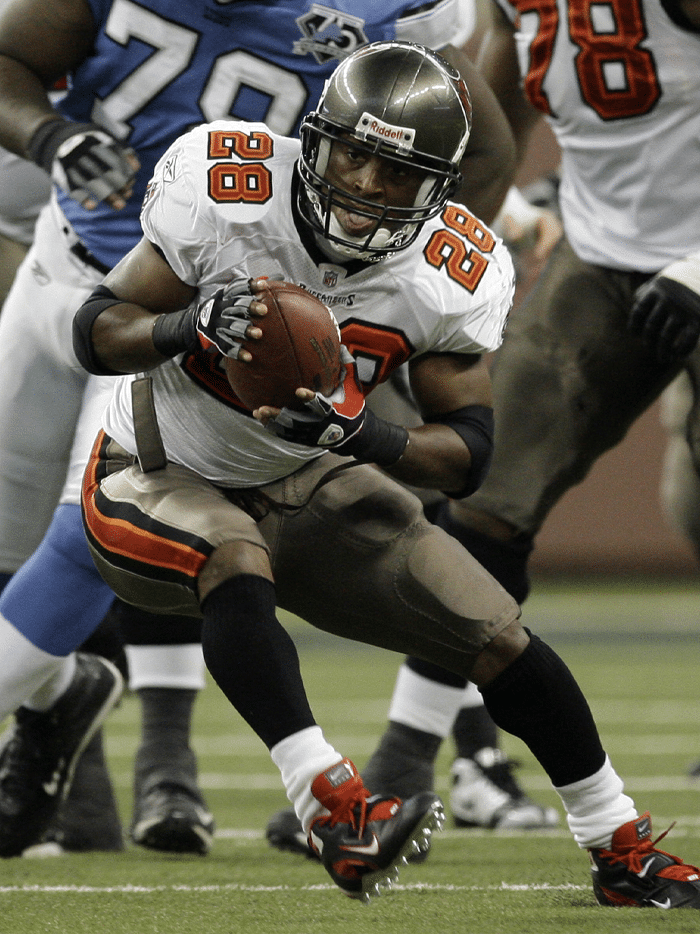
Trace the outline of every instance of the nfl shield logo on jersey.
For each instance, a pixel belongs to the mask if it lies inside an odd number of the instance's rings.
[[[338,270],[325,270],[323,276],[323,283],[324,287],[328,288],[332,288],[336,286],[338,281]]]
[[[308,12],[295,20],[305,38],[294,42],[293,52],[298,55],[311,54],[321,65],[333,59],[342,60],[368,41],[364,28],[364,20],[319,4],[313,4]]]

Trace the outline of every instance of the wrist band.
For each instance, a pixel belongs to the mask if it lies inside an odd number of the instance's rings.
[[[189,308],[179,312],[161,314],[156,318],[152,333],[152,341],[155,348],[161,355],[167,358],[171,358],[183,352],[195,350],[199,345],[195,322],[196,316],[196,308]]]

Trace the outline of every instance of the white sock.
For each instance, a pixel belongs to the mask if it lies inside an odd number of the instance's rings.
[[[200,643],[172,645],[126,645],[125,650],[129,673],[129,687],[135,691],[142,688],[175,688],[199,690],[205,688],[205,667]]]
[[[484,706],[483,696],[477,687],[473,682],[469,682],[464,690],[462,700],[460,705],[461,709],[472,709],[477,707]]]
[[[55,656],[37,647],[0,613],[0,657],[2,661],[0,668],[0,721],[23,705],[42,712],[52,706],[70,684],[75,670],[75,655]]]
[[[311,823],[316,817],[329,813],[311,793],[311,784],[318,775],[344,758],[324,738],[320,726],[313,726],[295,733],[276,744],[271,750],[272,760],[280,770],[282,779],[288,798],[293,805],[305,833],[308,833]]]
[[[413,728],[444,738],[448,736],[464,698],[464,689],[446,685],[433,681],[414,672],[404,662],[399,669],[389,710],[388,718]]]
[[[576,841],[581,848],[601,848],[610,849],[614,832],[625,823],[639,818],[633,800],[623,793],[623,783],[613,768],[607,755],[606,760],[601,770],[586,778],[571,784],[555,788],[565,807],[569,827]]]

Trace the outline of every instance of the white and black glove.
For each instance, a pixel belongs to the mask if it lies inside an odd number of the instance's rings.
[[[629,321],[630,326],[654,352],[659,362],[668,363],[682,359],[694,349],[700,337],[700,254],[696,254],[671,264],[637,290]]]
[[[345,346],[341,346],[342,378],[338,387],[329,397],[318,393],[300,409],[283,408],[277,416],[267,421],[266,428],[277,436],[293,443],[329,449],[342,456],[354,456],[358,461],[375,463],[383,467],[396,463],[403,453],[408,442],[408,433],[405,428],[384,421],[367,408],[361,384],[357,375],[355,360]]]
[[[41,125],[34,134],[27,150],[28,158],[45,170],[55,184],[80,204],[100,203],[114,196],[121,198],[128,196],[135,177],[138,161],[134,150],[121,144],[105,130],[94,124],[84,124],[57,118]]]
[[[237,359],[246,336],[246,331],[252,320],[249,310],[250,302],[259,301],[252,292],[249,280],[234,282],[218,290],[212,298],[199,305],[196,310],[196,328],[200,344],[207,351],[216,352],[233,359]]]
[[[250,304],[258,300],[251,290],[251,280],[238,280],[219,289],[213,296],[182,311],[160,315],[156,320],[152,334],[153,345],[164,357],[172,357],[182,352],[202,349],[211,353],[218,352],[233,359],[237,359],[248,328],[252,320],[249,311]]]

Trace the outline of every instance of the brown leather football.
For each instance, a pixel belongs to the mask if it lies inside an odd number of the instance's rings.
[[[288,282],[267,280],[262,291],[256,294],[256,299],[267,306],[267,315],[253,321],[263,332],[263,337],[256,341],[246,341],[242,344],[254,358],[248,362],[225,358],[225,368],[230,385],[239,400],[251,411],[265,404],[277,407],[297,407],[301,404],[295,395],[295,389],[303,387],[329,396],[340,382],[341,366],[340,334],[337,323],[329,308],[303,288]]]

